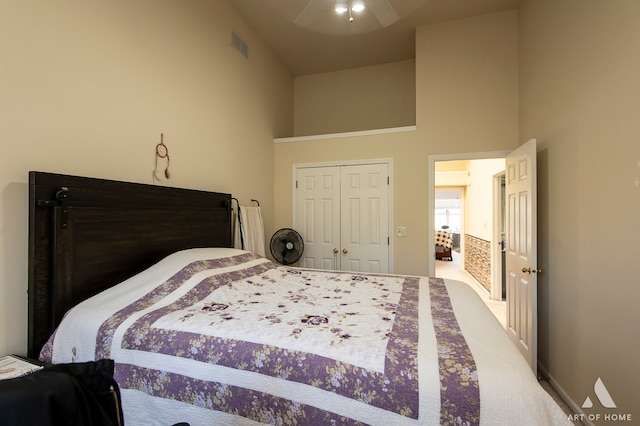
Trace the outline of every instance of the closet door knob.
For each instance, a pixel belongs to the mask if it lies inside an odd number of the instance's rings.
[[[334,248],[333,251],[334,254],[337,254],[339,252],[338,248]]]
[[[348,249],[344,248],[343,251],[344,254],[347,254],[348,253]]]

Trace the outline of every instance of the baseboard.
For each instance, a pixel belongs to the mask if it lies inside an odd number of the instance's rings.
[[[584,419],[580,420],[583,425],[588,426],[596,426],[592,421],[588,420],[588,416],[584,412],[580,406],[573,401],[562,387],[558,383],[548,372],[544,366],[540,363],[537,364],[538,371],[538,375],[542,377],[543,380],[547,380],[551,386],[565,403],[573,413],[577,414],[579,418]]]

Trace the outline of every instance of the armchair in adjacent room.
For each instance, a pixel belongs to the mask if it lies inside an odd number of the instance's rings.
[[[437,260],[446,260],[453,261],[452,252],[453,244],[453,240],[449,232],[442,230],[437,230],[435,234],[435,255]]]

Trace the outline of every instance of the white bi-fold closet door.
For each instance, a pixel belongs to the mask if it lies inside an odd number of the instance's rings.
[[[303,237],[305,246],[302,263],[303,267],[359,272],[390,273],[390,209],[389,205],[390,193],[389,163],[377,163],[310,167],[300,167],[296,169],[296,184],[295,227]]]

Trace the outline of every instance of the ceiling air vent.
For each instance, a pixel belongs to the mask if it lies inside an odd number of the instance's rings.
[[[248,47],[246,43],[232,30],[231,33],[231,46],[246,58],[248,58]]]

